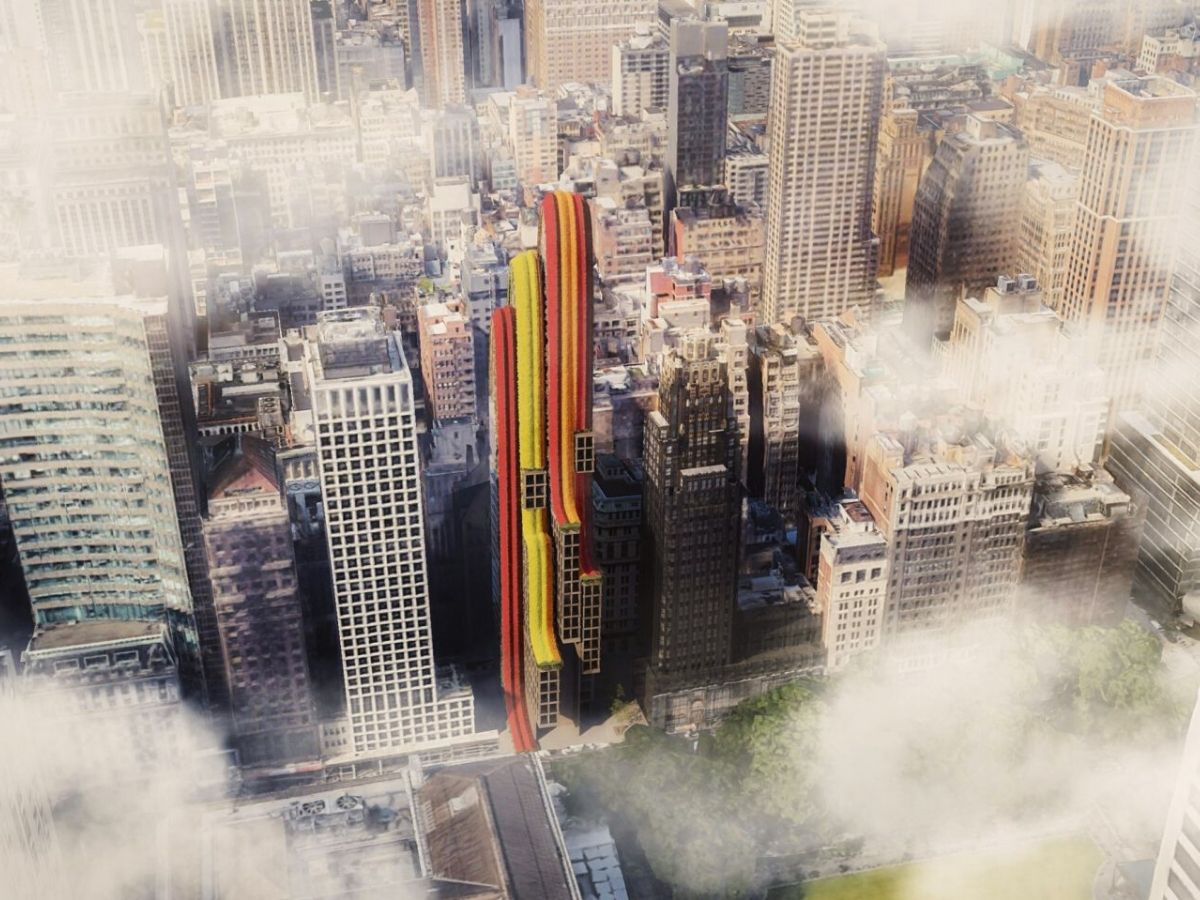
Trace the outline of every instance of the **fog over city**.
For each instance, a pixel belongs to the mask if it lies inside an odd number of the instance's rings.
[[[297,0],[0,0],[0,898],[132,900],[602,900],[1200,900],[1200,243],[1200,26],[1192,0]]]

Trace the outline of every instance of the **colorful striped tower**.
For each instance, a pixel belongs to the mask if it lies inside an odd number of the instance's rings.
[[[592,347],[590,234],[582,196],[558,191],[542,199],[540,248],[517,255],[510,265],[510,305],[492,314],[491,384],[495,445],[498,582],[501,615],[502,671],[510,731],[518,752],[536,748],[536,731],[554,727],[563,719],[579,722],[579,677],[600,671],[601,579],[592,559],[588,523],[593,462],[591,423]]]

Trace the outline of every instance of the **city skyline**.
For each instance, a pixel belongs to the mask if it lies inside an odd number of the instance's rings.
[[[0,763],[21,785],[0,793],[0,895],[220,899],[373,893],[500,898],[863,896],[1174,900],[1200,896],[1200,828],[1187,787],[1196,741],[1184,738],[1200,682],[1200,22],[1190,0],[1006,0],[942,10],[914,2],[816,5],[784,0],[0,0],[0,591]]]

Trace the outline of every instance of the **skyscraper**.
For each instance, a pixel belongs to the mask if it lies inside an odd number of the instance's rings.
[[[1197,797],[1195,783],[1200,771],[1200,702],[1193,712],[1164,829],[1148,900],[1198,900],[1200,896],[1200,801]]]
[[[300,92],[315,100],[318,91],[310,0],[218,0],[220,22],[218,58],[223,97]]]
[[[424,104],[432,108],[463,104],[466,98],[466,80],[463,41],[463,0],[418,0],[418,19],[420,33]]]
[[[212,474],[204,536],[230,700],[231,717],[241,764],[250,766],[313,759],[319,755],[319,742],[309,681],[309,673],[288,510],[277,479],[274,454],[269,445],[252,437],[243,437],[238,448]]]
[[[315,339],[306,344],[306,365],[315,423],[320,477],[326,512],[326,534],[330,557],[352,746],[356,754],[448,742],[474,731],[474,702],[470,689],[442,683],[435,666],[431,636],[412,376],[397,335],[386,330],[377,307],[361,307],[319,314]]]
[[[1023,187],[1019,233],[1017,238],[1016,271],[1032,275],[1037,281],[1050,308],[1057,310],[1061,307],[1066,280],[1076,208],[1077,177],[1057,163],[1046,161],[1031,162],[1029,178]]]
[[[727,66],[728,26],[723,22],[706,22],[688,19],[676,19],[671,22],[668,104],[668,149],[664,164],[668,209],[674,208],[679,191],[690,188],[713,187],[721,183],[727,135],[727,110],[729,75]]]
[[[216,16],[216,6],[209,0],[164,0],[163,7],[167,40],[167,50],[174,92],[174,101],[181,106],[204,105],[222,97],[218,77],[218,47],[219,21]]]
[[[41,0],[37,8],[45,48],[47,69],[54,88],[60,92],[82,92],[95,93],[122,92],[149,88],[138,49],[134,5],[120,0]]]
[[[761,319],[764,323],[789,322],[796,314],[811,320],[833,316],[850,306],[869,302],[874,292],[878,246],[871,229],[872,192],[885,60],[884,45],[866,33],[863,24],[843,13],[799,10],[795,38],[781,39],[773,64],[769,132],[770,178],[767,199],[767,234]]]
[[[493,313],[491,372],[492,419],[496,428],[495,452],[498,579],[500,589],[502,674],[510,732],[518,751],[536,747],[537,730],[579,724],[581,678],[600,670],[602,579],[594,561],[591,528],[593,450],[591,426],[591,286],[588,223],[581,195],[556,191],[542,200],[540,252],[527,251],[512,260],[510,287],[511,305]]]
[[[638,24],[654,24],[658,5],[654,0],[605,0],[582,4],[575,0],[527,0],[524,9],[527,69],[531,81],[539,88],[552,90],[565,82],[601,83],[610,79],[612,47],[633,35]]]
[[[916,193],[925,162],[925,138],[917,129],[918,112],[908,105],[906,97],[893,97],[888,100],[881,122],[876,164],[872,206],[872,229],[880,241],[879,276],[884,277],[907,265],[913,210]]]
[[[1195,387],[1195,373],[1200,370],[1200,184],[1194,174],[1183,190],[1185,207],[1179,230],[1179,252],[1170,284],[1156,356],[1149,370],[1144,408],[1117,417],[1108,465],[1120,486],[1146,505],[1147,516],[1134,577],[1135,595],[1166,611],[1177,611],[1186,596],[1200,588],[1200,396]]]
[[[11,271],[0,299],[0,428],[7,437],[0,455],[0,477],[36,621],[39,626],[95,618],[160,620],[169,624],[189,685],[201,686],[195,622],[160,410],[153,346],[165,343],[167,302],[118,294],[104,266],[77,280],[61,280],[62,272],[27,278]]]
[[[1027,176],[1028,149],[1019,132],[993,121],[967,116],[958,131],[943,138],[916,191],[910,235],[904,316],[906,330],[925,345],[932,334],[944,339],[952,328],[956,303],[964,288],[971,292],[991,283],[1012,264],[1016,251],[1022,189]]]
[[[1178,225],[1184,197],[1180,187],[1191,163],[1196,131],[1196,94],[1166,78],[1146,78],[1108,81],[1103,87],[1102,107],[1091,119],[1062,308],[1064,317],[1088,330],[1107,378],[1110,401],[1115,412],[1130,409],[1138,394],[1138,383],[1152,357],[1166,300]]]
[[[658,409],[647,414],[645,428],[645,537],[642,554],[649,568],[643,588],[651,606],[647,694],[674,687],[708,683],[717,679],[730,658],[738,557],[741,503],[739,431],[732,404],[727,367],[716,346],[716,337],[703,330],[685,333],[678,347],[668,350],[662,362]]]

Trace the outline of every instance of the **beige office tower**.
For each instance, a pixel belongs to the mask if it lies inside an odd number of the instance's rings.
[[[906,433],[879,433],[868,443],[861,497],[888,543],[889,588],[883,639],[893,646],[897,662],[904,667],[925,667],[945,659],[947,652],[964,644],[950,640],[963,630],[1001,621],[1011,615],[1019,582],[1022,545],[1034,487],[1034,461],[1018,448],[1002,446],[965,422],[951,422],[946,429]]]
[[[462,0],[418,0],[418,20],[421,42],[421,56],[423,80],[423,97],[425,105],[432,108],[465,104],[465,69],[464,58]]]
[[[1200,900],[1200,700],[1193,712],[1168,812],[1148,900]]]
[[[1196,94],[1165,78],[1153,77],[1111,81],[1104,85],[1101,109],[1092,119],[1083,171],[1062,310],[1064,317],[1087,330],[1108,381],[1108,392],[1114,413],[1131,408],[1137,396],[1139,379],[1153,353],[1166,300],[1184,193],[1180,188],[1188,171],[1196,135]]]
[[[1025,137],[1032,157],[1056,162],[1073,171],[1078,171],[1083,164],[1091,118],[1097,107],[1097,96],[1086,88],[1071,86],[1036,86],[1028,93],[1018,93],[1013,98],[1016,109],[1013,121]]]
[[[1056,163],[1035,160],[1030,167],[1030,177],[1023,187],[1014,271],[1031,274],[1042,290],[1046,305],[1055,310],[1060,309],[1070,258],[1070,249],[1076,209],[1077,176]]]
[[[210,0],[164,0],[163,7],[167,40],[167,50],[176,106],[200,106],[220,98],[221,92],[218,75],[215,9]]]
[[[891,276],[896,269],[907,266],[910,229],[917,186],[925,164],[925,138],[917,129],[918,112],[907,103],[906,91],[887,102],[880,126],[875,172],[872,207],[872,230],[879,240],[879,255],[878,274],[882,277]]]
[[[48,143],[45,164],[49,169],[48,202],[59,244],[71,256],[101,256],[121,247],[141,246],[167,240],[171,227],[175,201],[166,123],[158,98],[150,94],[72,94],[43,114]]]
[[[638,25],[654,25],[657,15],[657,3],[653,0],[598,0],[591,2],[576,0],[527,0],[524,10],[527,68],[533,84],[544,89],[553,89],[566,82],[603,83],[610,81],[613,47],[635,34]]]
[[[416,433],[414,383],[397,333],[386,331],[378,308],[362,307],[319,314],[314,338],[306,344],[306,366],[315,424],[320,478],[326,513],[326,529],[343,664],[350,742],[355,755],[448,743],[474,733],[474,704],[470,689],[438,677],[433,653],[427,583],[422,496]]]
[[[767,197],[767,228],[761,322],[788,324],[797,314],[810,321],[830,317],[851,306],[868,303],[874,295],[878,245],[870,226],[878,127],[886,62],[884,46],[859,21],[843,13],[807,10],[798,12],[795,39],[780,41],[773,65],[769,130],[770,176]]]
[[[316,59],[309,0],[225,0],[220,10],[223,17],[223,39],[230,84],[223,90],[223,96],[241,96],[267,94],[304,93],[310,100],[317,97]]]

